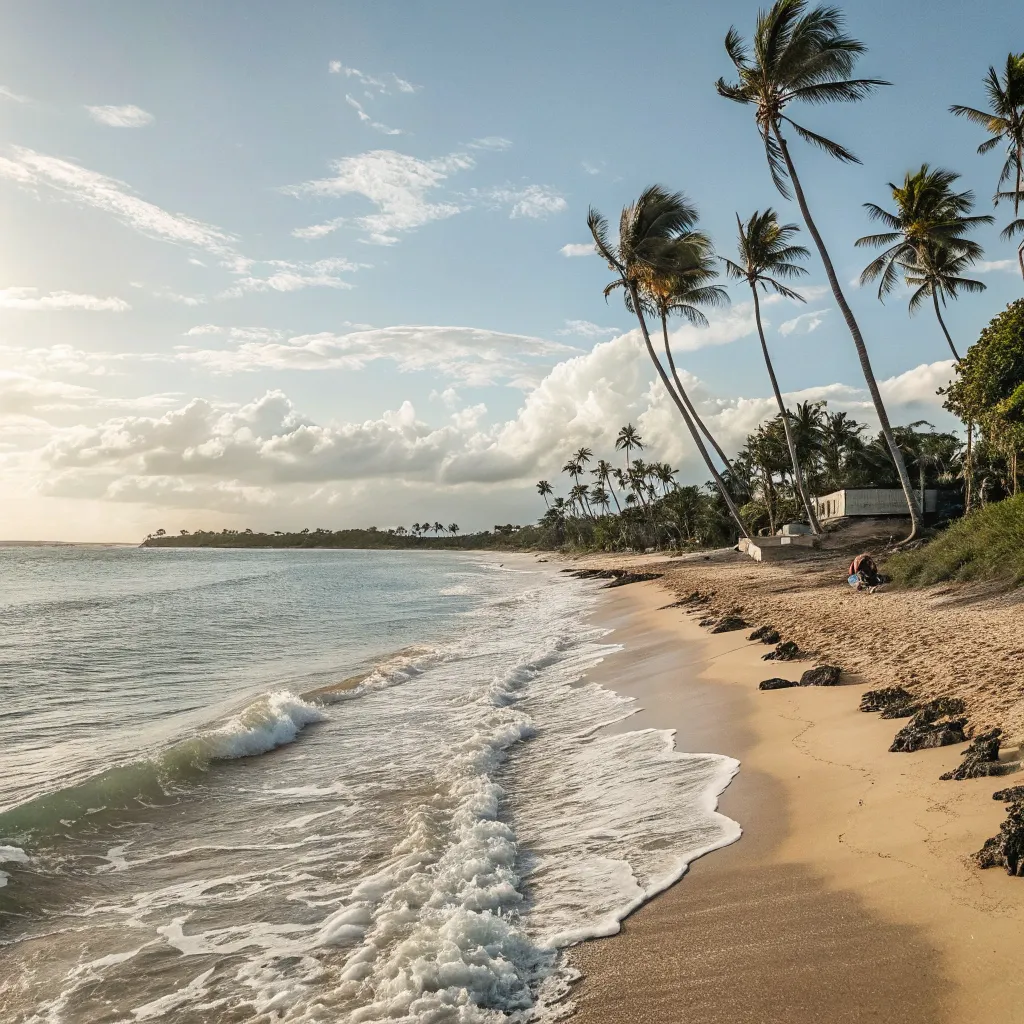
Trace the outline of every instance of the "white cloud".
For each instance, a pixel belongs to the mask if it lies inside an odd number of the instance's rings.
[[[298,262],[278,260],[260,261],[261,264],[271,268],[271,273],[263,278],[248,274],[222,293],[220,297],[237,297],[245,293],[260,292],[292,292],[311,287],[325,287],[337,289],[350,289],[354,286],[338,274],[346,272],[353,272],[369,265],[356,263],[340,258],[330,258],[312,262]]]
[[[779,334],[786,336],[793,334],[809,334],[816,330],[824,321],[824,317],[830,310],[826,308],[804,313],[781,324],[778,329]]]
[[[597,338],[620,333],[619,329],[603,327],[586,320],[565,320],[566,327],[555,332],[561,336],[576,335],[587,338]]]
[[[539,371],[561,357],[579,351],[565,344],[532,337],[471,328],[430,326],[399,326],[379,329],[354,330],[346,334],[323,333],[286,338],[272,331],[260,336],[231,329],[231,339],[240,343],[232,348],[180,348],[177,358],[223,374],[262,370],[360,370],[374,361],[392,360],[401,372],[432,371],[466,386],[486,386],[505,381],[521,387],[535,381]],[[189,330],[189,335],[221,333],[211,324]]]
[[[987,261],[981,261],[974,265],[973,269],[979,273],[1000,272],[1004,272],[1019,273],[1019,264],[1017,260],[1011,259],[1003,259],[1005,260]]]
[[[487,137],[477,138],[468,144],[468,148],[481,150],[502,151],[509,149],[513,144],[511,140],[500,136],[485,136]]]
[[[426,161],[390,150],[377,150],[332,162],[333,177],[311,181],[283,189],[290,195],[332,198],[353,194],[363,196],[378,208],[379,212],[355,218],[354,222],[367,233],[366,241],[387,245],[397,242],[396,232],[408,232],[431,222],[457,215],[463,207],[450,202],[432,202],[427,199],[428,193],[440,187],[452,174],[475,167],[475,161],[467,153],[455,152],[443,157]],[[293,232],[300,237],[318,237],[335,229],[340,221],[336,220]]]
[[[541,219],[566,210],[568,205],[564,197],[554,190],[546,186],[531,185],[520,188],[508,187],[495,188],[482,193],[485,200],[501,205],[511,205],[510,218],[526,217],[536,219]]]
[[[581,164],[582,168],[586,174],[594,176],[601,174],[605,166],[605,161],[596,162],[585,160],[583,160]]]
[[[5,86],[0,85],[0,96],[11,101],[22,104],[30,102],[28,97],[17,93]]]
[[[94,120],[101,124],[112,127],[129,128],[137,128],[146,126],[154,122],[154,116],[150,113],[135,105],[110,106],[87,106],[86,109]]]
[[[596,250],[593,243],[569,243],[561,247],[559,251],[564,257],[576,257],[596,255]]]
[[[928,364],[922,364],[897,376],[879,382],[879,387],[884,401],[902,406],[924,405],[939,406],[943,399],[937,395],[938,389],[948,387],[955,375],[955,362],[951,359]]]
[[[125,300],[114,297],[102,298],[91,295],[61,291],[39,294],[38,289],[33,287],[9,287],[0,290],[0,308],[25,311],[80,310],[121,312],[132,308]]]
[[[25,185],[48,186],[79,203],[107,212],[128,226],[147,236],[180,245],[202,249],[223,257],[238,257],[232,248],[234,238],[215,227],[184,215],[171,213],[134,195],[125,183],[85,168],[72,162],[53,157],[16,145],[12,149],[13,159],[0,158],[0,175]]]
[[[381,133],[392,136],[406,134],[402,129],[392,128],[380,122],[376,121],[366,112],[364,108],[355,98],[350,95],[346,94],[345,99],[347,104],[355,109],[360,120]]]
[[[365,87],[380,94],[387,94],[395,92],[410,94],[419,90],[421,86],[415,85],[390,72],[381,77],[371,76],[355,68],[347,67],[337,60],[331,60],[328,65],[330,74],[340,74],[357,81]]]

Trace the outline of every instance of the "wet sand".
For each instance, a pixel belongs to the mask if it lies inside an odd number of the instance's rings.
[[[923,1022],[1024,1021],[1024,988],[1018,950],[1024,930],[1024,881],[976,869],[967,857],[998,829],[1005,806],[990,799],[992,791],[1023,777],[940,783],[937,776],[959,762],[960,746],[900,755],[886,752],[899,723],[858,712],[859,697],[875,680],[853,677],[845,687],[757,692],[757,681],[776,674],[795,679],[810,663],[762,663],[767,647],[746,641],[746,631],[710,636],[683,609],[663,607],[676,597],[654,582],[607,591],[597,618],[626,649],[609,657],[589,678],[638,698],[645,710],[619,727],[675,727],[679,750],[723,752],[742,760],[740,773],[721,799],[719,810],[740,822],[745,834],[736,844],[697,860],[683,880],[628,918],[618,936],[577,947],[570,955],[584,975],[575,992],[580,1024],[623,1022],[670,1024],[802,1024],[812,1022]]]

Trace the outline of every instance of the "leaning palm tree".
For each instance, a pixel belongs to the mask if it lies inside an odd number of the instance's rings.
[[[728,275],[737,280],[746,280],[752,292],[756,324],[765,363],[778,407],[792,466],[795,485],[814,535],[822,532],[806,487],[787,410],[784,403],[767,345],[760,310],[759,288],[803,303],[804,297],[781,283],[782,279],[791,280],[808,272],[797,261],[806,259],[810,254],[806,248],[791,243],[799,228],[794,224],[779,225],[774,209],[769,208],[763,212],[757,211],[744,224],[737,213],[738,237],[738,261],[724,260]]]
[[[860,280],[863,285],[878,280],[878,297],[881,301],[896,288],[901,272],[908,284],[911,275],[922,280],[910,299],[910,313],[916,312],[924,298],[930,295],[936,316],[956,361],[961,361],[941,314],[940,302],[945,305],[948,297],[955,299],[960,291],[981,292],[986,285],[962,276],[963,271],[983,255],[982,246],[965,236],[973,227],[994,222],[993,216],[969,216],[975,200],[972,191],[956,192],[952,188],[960,176],[954,172],[923,164],[918,171],[906,174],[902,185],[888,183],[897,209],[892,213],[872,203],[864,204],[871,218],[884,224],[888,231],[859,238],[855,244],[859,247],[887,246],[862,272]]]
[[[659,186],[650,186],[637,200],[622,210],[617,244],[610,243],[607,220],[591,207],[588,213],[588,222],[597,250],[617,277],[605,288],[605,295],[622,286],[636,316],[647,351],[665,388],[680,414],[723,499],[741,534],[749,540],[749,534],[723,478],[708,453],[697,427],[655,352],[646,321],[640,290],[651,277],[671,271],[673,241],[691,226],[690,206],[679,193],[671,193]]]
[[[614,468],[607,460],[599,459],[595,467],[590,472],[611,496],[615,503],[617,511],[621,513],[621,509],[614,486],[612,486],[610,479],[614,472]]]
[[[860,329],[839,283],[832,261],[812,216],[783,131],[783,123],[789,126],[799,137],[843,162],[860,162],[847,148],[794,122],[785,112],[791,102],[823,103],[861,100],[879,86],[890,84],[876,79],[850,79],[856,60],[867,47],[843,32],[843,16],[837,8],[825,7],[808,8],[807,0],[775,0],[770,9],[758,14],[752,53],[733,27],[726,36],[725,48],[738,73],[738,82],[731,84],[720,78],[716,84],[719,94],[736,102],[755,106],[756,123],[763,142],[771,176],[780,193],[788,197],[790,182],[805,223],[819,253],[836,302],[841,311],[856,348],[864,377],[903,489],[911,519],[910,541],[919,532],[920,512],[902,454],[896,443]]]
[[[553,489],[550,483],[545,480],[541,480],[536,484],[536,489],[538,493],[545,501],[546,508],[550,508],[550,504],[548,497],[553,493]]]
[[[965,117],[984,128],[991,136],[978,146],[978,154],[984,154],[1001,144],[1006,145],[1006,155],[997,184],[995,199],[996,205],[1003,199],[1012,200],[1014,208],[1014,219],[1000,235],[1005,240],[1011,240],[1018,232],[1024,232],[1024,218],[1020,218],[1020,206],[1024,198],[1024,54],[1009,53],[1002,79],[991,65],[983,82],[989,97],[989,110],[985,111],[963,105],[952,105],[949,110],[954,114]],[[1022,276],[1024,276],[1024,241],[1017,253]],[[1007,192],[1001,187],[1008,181],[1014,182],[1014,187]]]

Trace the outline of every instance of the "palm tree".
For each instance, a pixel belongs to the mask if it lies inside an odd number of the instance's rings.
[[[622,511],[614,487],[611,485],[610,478],[614,471],[614,469],[610,463],[603,459],[599,459],[594,469],[590,471],[600,484],[602,484],[614,501],[618,512]]]
[[[1016,233],[1024,231],[1024,219],[1020,218],[1020,205],[1024,197],[1024,54],[1009,53],[1002,81],[994,66],[990,66],[984,81],[991,108],[987,111],[960,105],[952,105],[949,111],[958,116],[962,116],[983,127],[990,135],[978,148],[978,154],[985,154],[1002,143],[1006,145],[1006,155],[997,184],[995,203],[1003,199],[1013,200],[1015,219],[1000,233],[1003,240],[1011,240]],[[1024,276],[1024,241],[1017,253],[1022,276]],[[1001,189],[1008,180],[1014,181],[1015,187],[1007,192]]]
[[[618,243],[613,246],[609,239],[607,221],[592,207],[588,214],[588,222],[597,250],[617,277],[605,290],[606,295],[617,287],[623,287],[638,321],[647,351],[663,384],[677,408],[723,499],[741,534],[749,539],[749,535],[733,499],[705,447],[700,434],[655,352],[645,318],[639,290],[650,277],[671,271],[673,241],[692,224],[689,205],[681,195],[668,192],[658,185],[645,190],[636,202],[622,210]]]
[[[896,444],[860,329],[840,285],[831,259],[813,218],[781,127],[785,122],[799,137],[843,162],[860,162],[856,156],[841,145],[797,124],[784,113],[790,102],[825,103],[835,101],[854,102],[867,96],[877,87],[889,84],[880,80],[848,78],[859,56],[867,47],[842,32],[843,16],[838,9],[823,6],[807,10],[807,0],[775,0],[771,8],[758,14],[752,56],[734,27],[726,35],[725,48],[738,73],[739,81],[733,85],[720,78],[715,86],[721,96],[756,107],[756,122],[764,144],[770,172],[781,195],[790,196],[787,180],[791,183],[806,227],[818,249],[830,286],[854,342],[865,380],[905,495],[911,520],[910,541],[919,533],[920,512],[903,457]]]
[[[421,526],[420,522],[416,522],[412,524],[412,531],[414,535],[418,536],[420,532]]]
[[[583,464],[578,456],[573,456],[562,468],[562,472],[566,473],[571,476],[574,482],[574,491],[582,495],[581,506],[581,511],[585,510],[587,514],[591,514],[589,504],[586,504],[586,487],[583,492],[577,491],[580,485],[579,478],[583,472]],[[585,448],[580,451],[590,451]]]
[[[440,532],[444,532],[445,528],[443,524],[439,522],[434,522],[432,529],[434,533],[435,531],[435,536],[439,535]]]
[[[644,446],[641,435],[637,431],[631,423],[621,427],[616,437],[615,446],[615,450],[624,450],[626,454],[626,469],[628,473],[630,462],[630,453],[633,448],[643,450]]]
[[[604,509],[604,513],[607,514],[610,504],[609,493],[603,486],[597,485],[593,485],[590,491],[590,500],[594,506]]]
[[[548,481],[544,480],[540,480],[536,486],[537,491],[544,500],[547,509],[551,507],[547,497],[553,493],[552,487]]]
[[[918,171],[906,173],[903,185],[888,184],[897,207],[894,214],[872,203],[864,204],[872,219],[882,222],[889,231],[860,238],[854,243],[859,247],[888,246],[861,272],[861,283],[866,284],[878,279],[878,298],[882,301],[896,287],[901,269],[908,284],[912,276],[920,282],[910,299],[910,313],[916,312],[925,296],[931,296],[936,316],[956,361],[960,359],[941,314],[940,298],[944,306],[948,298],[957,298],[959,291],[982,292],[986,285],[962,276],[964,270],[983,255],[982,246],[964,236],[975,226],[993,223],[993,216],[969,216],[975,199],[972,191],[954,192],[953,186],[960,176],[954,172],[923,164]]]
[[[770,208],[763,212],[756,211],[744,225],[737,213],[739,262],[726,259],[725,264],[728,275],[737,280],[746,280],[752,292],[756,324],[764,359],[783,425],[797,491],[814,534],[821,534],[821,529],[805,485],[788,415],[767,346],[760,310],[759,288],[766,292],[770,289],[781,296],[803,302],[803,297],[782,283],[780,279],[790,280],[808,272],[795,261],[806,259],[810,254],[806,248],[790,242],[799,229],[795,224],[780,225],[774,210]]]
[[[460,528],[457,523],[452,523],[447,527],[447,531],[453,536],[455,536],[460,532]]]

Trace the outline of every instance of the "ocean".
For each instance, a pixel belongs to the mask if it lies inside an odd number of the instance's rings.
[[[568,577],[549,564],[464,553],[0,547],[0,1021],[55,1024],[110,1022],[443,1022],[554,1021],[570,1012],[573,975],[561,951],[584,938],[613,934],[626,914],[680,877],[693,858],[737,839],[740,827],[714,808],[739,765],[729,757],[676,751],[669,731],[622,729],[637,703],[587,680],[586,673],[606,657],[629,659],[589,617],[599,601],[597,584]]]

